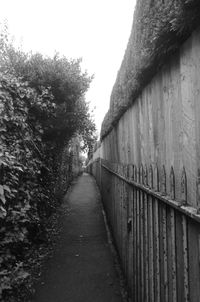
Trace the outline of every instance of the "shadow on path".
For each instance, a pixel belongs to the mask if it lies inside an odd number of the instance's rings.
[[[69,193],[65,196],[63,206],[62,228],[59,241],[57,243],[53,257],[48,261],[40,282],[36,288],[36,293],[33,302],[122,302],[119,281],[115,271],[111,251],[107,239],[107,235],[105,226],[97,187],[93,178],[87,174],[83,174],[74,184]]]

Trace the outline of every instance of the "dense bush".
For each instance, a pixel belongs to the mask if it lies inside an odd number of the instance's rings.
[[[40,54],[27,54],[20,50],[14,48],[8,40],[6,30],[0,37],[0,126],[0,299],[5,297],[8,292],[12,292],[20,288],[29,277],[24,265],[24,259],[33,244],[37,244],[45,240],[45,227],[47,219],[56,207],[58,200],[55,194],[61,169],[65,171],[61,159],[65,157],[65,164],[67,156],[61,156],[67,153],[68,143],[74,135],[79,134],[84,143],[82,147],[91,148],[95,139],[95,126],[90,116],[88,105],[85,101],[84,95],[92,79],[86,73],[82,73],[80,67],[80,60],[68,60],[57,55],[53,58],[45,57]],[[63,185],[67,188],[67,182]]]
[[[0,85],[0,168],[0,264],[1,268],[0,283],[0,295],[4,289],[10,289],[18,285],[28,276],[23,269],[23,265],[22,261],[24,254],[34,240],[37,240],[37,236],[41,230],[42,216],[47,214],[53,204],[52,193],[49,188],[45,187],[46,182],[43,178],[44,171],[48,169],[48,162],[46,161],[45,146],[42,142],[42,138],[43,130],[41,125],[32,113],[32,109],[36,106],[43,112],[44,106],[43,97],[45,97],[45,103],[48,107],[50,112],[54,110],[54,105],[51,94],[48,90],[44,90],[39,96],[26,82],[22,82],[18,79],[11,75],[6,75],[1,74]]]

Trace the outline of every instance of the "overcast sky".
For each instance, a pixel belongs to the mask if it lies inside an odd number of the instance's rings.
[[[127,44],[131,29],[135,0],[55,0],[0,0],[0,20],[7,18],[10,32],[15,36],[17,40],[22,39],[25,50],[39,51],[44,54],[52,55],[57,51],[69,58],[83,57],[83,69],[87,69],[90,74],[95,74],[95,78],[92,83],[90,89],[86,95],[86,99],[91,102],[91,108],[97,107],[94,111],[94,115],[98,130],[100,130],[100,125],[105,114],[108,109],[110,96]]]

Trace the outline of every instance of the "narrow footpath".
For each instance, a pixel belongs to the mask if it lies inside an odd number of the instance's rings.
[[[53,257],[49,259],[42,275],[40,283],[36,287],[36,293],[33,302],[123,302],[120,292],[120,283],[114,266],[114,262],[107,236],[98,190],[94,180],[90,175],[84,173],[73,185],[69,192],[64,199],[63,208],[64,214],[62,218],[60,239],[56,245]]]

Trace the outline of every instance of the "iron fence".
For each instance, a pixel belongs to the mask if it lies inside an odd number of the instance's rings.
[[[187,204],[187,176],[184,166],[181,175],[181,200],[176,199],[176,188],[175,184],[176,180],[173,167],[172,166],[168,180],[164,165],[160,171],[157,166],[144,166],[126,165],[115,163],[111,163],[101,159],[98,159],[87,168],[88,172],[94,175],[101,191],[102,199],[113,234],[127,281],[129,290],[129,294],[134,302],[200,302],[200,219],[199,210]],[[166,184],[167,179],[169,182],[169,193],[167,195]]]

